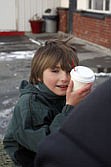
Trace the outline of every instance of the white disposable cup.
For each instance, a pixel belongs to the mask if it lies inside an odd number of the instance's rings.
[[[85,85],[89,83],[93,83],[95,79],[95,75],[93,71],[89,68],[84,66],[76,66],[75,68],[71,70],[70,74],[71,76],[71,80],[73,80],[74,84],[73,91],[77,90],[81,88]]]

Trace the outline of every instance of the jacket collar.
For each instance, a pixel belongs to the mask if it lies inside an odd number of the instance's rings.
[[[39,93],[45,96],[49,99],[64,99],[67,97],[65,96],[59,96],[52,92],[44,83],[40,82],[36,85],[35,84],[36,88],[41,92]]]

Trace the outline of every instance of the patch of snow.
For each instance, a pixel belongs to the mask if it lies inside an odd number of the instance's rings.
[[[110,77],[111,75],[111,73],[105,73],[101,72],[99,73],[95,73],[95,76],[98,77]]]
[[[1,52],[0,55],[0,61],[13,61],[15,59],[31,59],[34,55],[35,51],[18,51],[14,52],[7,53]]]

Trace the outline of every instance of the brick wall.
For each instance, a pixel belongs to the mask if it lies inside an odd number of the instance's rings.
[[[79,13],[76,13],[73,17],[73,34],[78,37],[89,41],[105,47],[107,48],[111,48],[111,17],[107,16],[108,17],[104,16],[104,18],[98,18],[83,16]]]
[[[59,24],[58,22],[58,30],[63,32],[66,33],[68,32],[68,27],[67,29],[68,25],[68,9],[64,8],[58,8]]]
[[[111,15],[97,14],[86,13],[76,12],[73,16],[73,33],[75,36],[80,38],[97,44],[111,49]],[[63,9],[59,9],[58,11],[59,17],[59,26],[58,30],[64,32],[64,33],[68,32],[67,28],[68,20],[68,10]],[[91,15],[88,15],[89,14]]]

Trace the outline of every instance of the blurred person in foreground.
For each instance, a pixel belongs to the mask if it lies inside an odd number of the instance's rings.
[[[40,143],[35,161],[35,167],[111,167],[111,78],[99,85],[76,107],[71,111],[67,118],[64,122],[60,129],[54,134],[48,136],[44,141]]]

